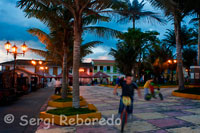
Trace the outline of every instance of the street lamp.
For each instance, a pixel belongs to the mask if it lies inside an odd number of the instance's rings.
[[[5,48],[7,52],[7,54],[8,56],[8,53],[13,54],[14,58],[14,62],[13,77],[13,87],[15,87],[15,76],[16,62],[17,55],[23,55],[24,56],[28,48],[26,44],[25,43],[21,46],[22,50],[22,53],[18,53],[17,50],[18,52],[18,47],[15,45],[14,44],[11,48],[11,44],[8,40],[5,44]],[[11,50],[13,51],[10,51]]]
[[[171,64],[172,66],[171,65],[171,70],[172,74],[171,72],[172,76],[171,79],[171,83],[173,83],[173,67],[176,63],[177,65],[177,60],[169,60],[167,61],[169,65],[169,69]]]

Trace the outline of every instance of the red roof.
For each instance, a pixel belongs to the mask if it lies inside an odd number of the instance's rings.
[[[98,72],[92,76],[95,78],[106,78],[110,77],[110,76],[102,72]]]
[[[115,60],[92,60],[93,62],[104,63],[115,63]]]

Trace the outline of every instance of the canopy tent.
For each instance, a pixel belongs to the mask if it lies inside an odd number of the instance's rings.
[[[94,77],[92,78],[109,78],[110,76],[104,73],[99,71],[100,72],[98,72],[92,76]]]
[[[60,74],[55,77],[57,78],[62,78],[62,73],[60,73]],[[67,76],[70,78],[72,78],[72,75],[70,74]]]
[[[48,78],[54,78],[54,76],[53,76],[48,73],[44,73],[40,71],[36,73],[38,76]]]

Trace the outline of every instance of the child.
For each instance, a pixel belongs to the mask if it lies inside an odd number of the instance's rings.
[[[146,82],[144,86],[144,96],[147,97],[145,96],[149,94],[149,90],[152,82],[153,82],[153,79],[151,79],[147,81]]]

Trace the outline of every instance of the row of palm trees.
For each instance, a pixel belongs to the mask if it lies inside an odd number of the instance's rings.
[[[51,33],[57,36],[53,43],[57,46],[62,46],[64,56],[63,57],[63,93],[62,97],[65,98],[67,86],[65,77],[67,73],[67,59],[69,55],[68,52],[71,45],[73,49],[73,107],[78,108],[80,107],[79,102],[79,70],[81,54],[82,35],[85,31],[89,31],[90,33],[94,33],[101,37],[105,36],[110,37],[118,36],[120,32],[115,30],[103,27],[97,26],[91,26],[101,21],[108,22],[111,20],[108,13],[115,17],[121,17],[117,20],[120,22],[127,22],[131,21],[133,24],[133,29],[135,29],[135,21],[145,17],[149,21],[153,19],[164,24],[164,20],[156,13],[149,11],[144,10],[143,8],[145,4],[144,1],[138,3],[138,0],[133,0],[131,3],[130,0],[38,0],[19,0],[17,5],[26,12],[27,17],[35,17],[39,19],[47,25],[50,29]],[[174,21],[174,26],[176,38],[176,47],[177,51],[178,67],[179,89],[184,89],[183,70],[181,44],[181,38],[180,34],[181,30],[181,23],[184,17],[189,14],[198,14],[198,17],[194,20],[199,20],[199,9],[198,5],[199,1],[195,0],[192,3],[188,0],[148,0],[153,6],[158,8],[164,11],[166,16],[170,19]]]

